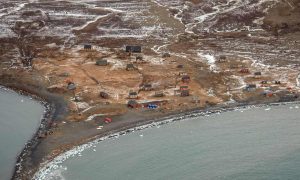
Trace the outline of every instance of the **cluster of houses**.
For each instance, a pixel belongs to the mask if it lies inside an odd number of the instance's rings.
[[[130,56],[134,53],[141,53],[142,51],[142,50],[141,46],[126,46],[125,49],[126,54],[127,52]],[[96,60],[96,63],[94,63],[98,66],[108,66],[109,64],[108,60],[103,58],[99,58],[101,59]],[[137,70],[137,67],[132,63],[128,63],[125,68],[128,72],[129,71]],[[137,63],[141,62],[145,62],[143,60],[143,56],[139,55],[136,56],[136,61]],[[92,49],[92,45],[87,44],[85,45],[84,46],[84,50],[88,50],[87,51]]]
[[[142,91],[153,91],[154,89],[151,83],[144,83],[140,86],[138,91],[130,91],[128,94],[128,107],[135,108],[145,107],[150,108],[148,107],[156,108],[168,102],[166,101],[155,101],[140,103],[137,102],[139,92]],[[189,75],[185,72],[181,71],[178,75],[182,84],[180,85],[178,90],[175,90],[174,95],[178,95],[182,97],[185,97],[190,95],[190,91],[188,85],[191,79]],[[143,57],[140,53],[142,52],[142,46],[129,45],[125,47],[125,52],[130,56],[135,53],[136,54],[135,59],[135,63],[139,63],[144,62]],[[108,66],[109,64],[108,60],[103,58],[96,60],[96,65],[99,66]],[[126,66],[126,70],[129,71],[137,70],[137,67],[130,61]],[[152,97],[164,97],[164,92],[162,91],[155,91],[155,93]],[[100,92],[99,96],[104,99],[108,99],[109,97],[108,93],[107,93],[103,91],[101,92]],[[88,44],[84,45],[84,50],[90,50],[93,48],[92,45]],[[164,58],[168,58],[171,56],[169,53],[165,53],[161,56]],[[178,65],[177,67],[178,69],[182,69],[184,65]]]

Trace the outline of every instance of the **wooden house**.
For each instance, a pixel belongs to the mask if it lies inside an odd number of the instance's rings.
[[[136,56],[136,61],[143,61],[143,56],[139,55],[140,56]]]
[[[190,95],[189,90],[181,90],[181,94],[180,95],[181,97],[185,97]]]
[[[274,84],[281,84],[281,81],[274,81]]]
[[[220,55],[217,62],[222,63],[226,62],[226,56],[225,55],[221,55],[221,57]]]
[[[109,64],[107,60],[103,59],[99,59],[101,60],[97,60],[96,63],[97,66],[107,66]]]
[[[88,44],[85,44],[84,46],[84,50],[91,50],[92,49],[92,45]]]
[[[172,56],[168,53],[165,53],[161,56],[164,58],[168,58]]]
[[[108,99],[109,97],[109,95],[107,93],[102,91],[101,93],[100,91],[100,97],[104,99]]]
[[[71,82],[69,82],[67,86],[67,89],[70,90],[75,90],[77,86],[76,85],[75,83]]]
[[[255,91],[257,86],[255,85],[257,84],[248,84],[245,88],[244,90],[249,91]]]
[[[133,100],[129,100],[127,104],[128,107],[131,108],[139,108],[140,106],[140,105],[137,101]]]
[[[141,90],[148,91],[152,91],[153,89],[152,84],[146,83],[148,84],[144,84],[141,86]]]
[[[240,71],[240,73],[249,73],[250,72],[248,68],[242,68]]]
[[[138,97],[138,93],[136,92],[129,92],[129,97],[127,98],[132,99],[137,99]]]
[[[255,78],[260,78],[262,74],[261,72],[255,72],[254,75]]]
[[[185,75],[183,76],[182,76],[181,80],[183,81],[181,82],[188,83],[189,83],[191,79],[190,76],[186,75]]]
[[[141,53],[142,49],[142,47],[140,46],[132,45],[128,45],[125,47],[125,51],[131,53]]]
[[[184,66],[180,64],[181,65],[177,65],[177,67],[178,69],[182,69]]]
[[[126,66],[126,70],[129,71],[135,70],[137,68],[132,64],[127,64]]]

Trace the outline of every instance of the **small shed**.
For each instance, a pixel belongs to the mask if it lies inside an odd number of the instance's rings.
[[[262,73],[260,72],[255,72],[254,75],[255,78],[257,78],[261,77]]]
[[[133,100],[130,100],[127,102],[127,106],[130,108],[138,108],[139,107],[139,103],[137,101]]]
[[[178,70],[179,69],[182,69],[184,67],[181,63],[180,65],[177,65]]]
[[[257,84],[248,84],[245,88],[246,91],[255,91],[257,86],[255,85]]]
[[[222,56],[219,56],[218,62],[221,63],[226,62],[226,56],[224,55],[220,55]]]
[[[162,57],[165,58],[171,57],[170,53],[167,53],[167,52],[163,54]]]
[[[263,74],[260,72],[255,72],[254,75],[261,76]]]
[[[101,93],[100,91],[100,97],[104,99],[108,99],[109,97],[108,93],[102,91]]]
[[[96,63],[97,66],[107,66],[109,64],[107,60],[105,59],[99,59],[101,60],[97,60]]]
[[[141,53],[142,49],[142,47],[141,46],[133,45],[128,45],[125,47],[125,51],[127,52],[134,53]]]
[[[186,83],[190,82],[191,79],[190,76],[186,75],[185,74],[182,78],[182,82]]]
[[[182,96],[180,97],[185,97],[190,95],[189,90],[182,90],[180,95]]]
[[[281,81],[276,81],[273,83],[277,84],[281,84]]]
[[[71,82],[69,82],[67,86],[67,89],[70,90],[75,90],[77,86],[76,85],[75,83]]]
[[[240,71],[240,73],[249,73],[250,72],[248,68],[242,68]]]
[[[141,86],[143,87],[141,89],[145,91],[149,91],[153,90],[152,84],[148,83]]]
[[[139,55],[140,56],[136,56],[136,61],[143,61],[143,56]]]
[[[92,49],[92,45],[88,44],[85,44],[84,46],[84,50],[91,50]]]
[[[127,98],[132,99],[137,99],[138,97],[138,93],[136,92],[130,92],[129,95],[129,97]]]
[[[134,65],[132,64],[127,64],[126,66],[126,70],[129,71],[135,70],[136,69]]]

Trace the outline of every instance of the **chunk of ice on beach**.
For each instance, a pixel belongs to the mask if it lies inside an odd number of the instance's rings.
[[[295,109],[299,109],[299,106],[295,106]]]
[[[24,101],[22,98],[21,102],[23,103]]]
[[[143,134],[138,135],[141,137],[143,137]]]
[[[289,106],[289,109],[293,109],[292,105],[290,108]]]
[[[96,149],[93,149],[94,152],[96,152]]]
[[[269,107],[264,110],[267,111],[271,110],[271,108]]]

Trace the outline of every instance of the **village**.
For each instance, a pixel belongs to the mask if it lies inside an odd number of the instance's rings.
[[[252,62],[246,59],[223,55],[216,57],[214,69],[204,61],[196,64],[185,59],[173,55],[169,52],[165,52],[158,55],[143,53],[143,47],[136,45],[126,45],[118,49],[104,49],[91,44],[84,44],[74,49],[71,49],[61,57],[47,57],[47,61],[36,59],[32,67],[41,72],[46,79],[48,86],[47,88],[49,92],[61,94],[67,98],[69,103],[69,108],[72,115],[67,118],[71,121],[88,121],[110,117],[123,114],[129,111],[156,111],[161,113],[168,112],[180,112],[186,110],[204,108],[214,105],[241,102],[250,100],[255,101],[274,101],[274,99],[281,101],[293,101],[298,97],[297,78],[297,71],[289,74],[288,81],[282,82],[279,77],[274,76],[272,68],[258,68],[252,66]],[[204,84],[198,76],[200,70],[206,74],[205,78],[208,84]]]

